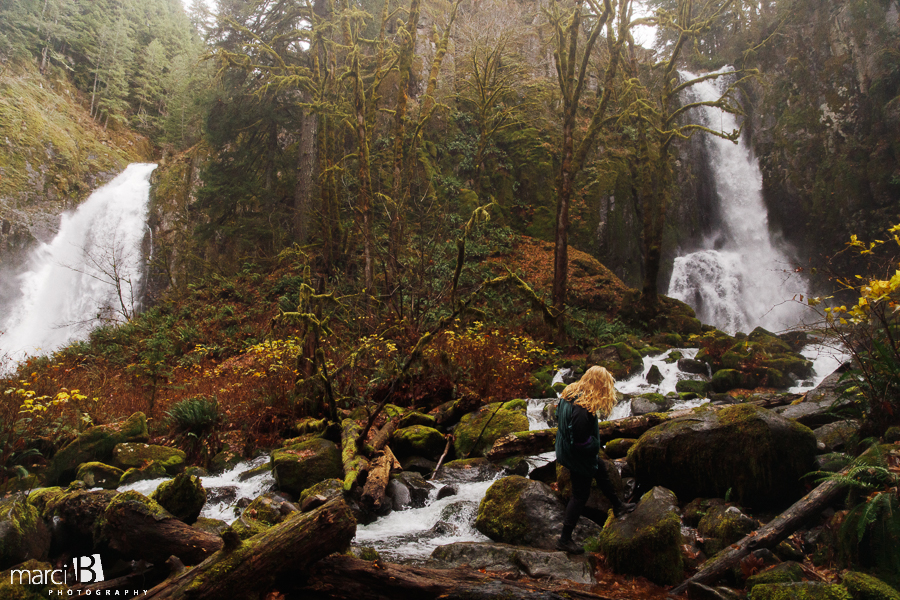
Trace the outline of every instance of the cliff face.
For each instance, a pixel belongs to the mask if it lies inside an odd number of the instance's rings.
[[[0,75],[0,264],[7,268],[21,263],[28,249],[38,243],[50,241],[58,230],[61,212],[75,207],[96,188],[114,177],[129,163],[149,159],[152,150],[146,139],[132,132],[105,129],[91,119],[78,92],[69,83],[64,73],[53,71],[42,77],[31,64],[7,67]]]
[[[900,209],[900,95],[900,33],[898,3],[894,0],[842,0],[824,3],[813,0],[791,0],[780,5],[782,14],[793,15],[752,60],[762,72],[761,82],[754,89],[752,129],[764,179],[764,191],[771,221],[814,265],[844,247],[851,233],[867,239],[884,235],[885,228],[897,220]]]

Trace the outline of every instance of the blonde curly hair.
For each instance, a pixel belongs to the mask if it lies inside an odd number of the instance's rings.
[[[615,379],[605,368],[598,366],[593,366],[584,374],[580,380],[567,386],[561,394],[562,398],[567,399],[593,413],[600,412],[603,418],[608,416],[617,402],[616,392],[614,387]]]

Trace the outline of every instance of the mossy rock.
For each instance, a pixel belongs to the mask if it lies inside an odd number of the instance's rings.
[[[313,439],[302,443],[275,450],[271,456],[274,475],[279,488],[297,497],[306,489],[324,480],[344,477],[340,451],[334,443],[323,439]]]
[[[547,484],[514,475],[495,481],[488,489],[479,505],[475,526],[478,531],[495,541],[510,544],[553,549],[563,518],[564,506]],[[599,533],[599,527],[583,518],[576,527],[573,538],[580,543],[588,536]]]
[[[291,515],[300,512],[298,507],[281,493],[275,492],[267,492],[254,499],[243,511],[242,516],[254,519],[270,525],[275,525],[282,522]]]
[[[799,583],[777,583],[761,584],[754,586],[748,595],[748,600],[851,600],[851,596],[845,587],[841,585],[816,582],[801,582]]]
[[[503,469],[494,463],[482,457],[467,459],[460,459],[447,462],[442,465],[437,474],[439,479],[454,482],[484,481],[502,473]]]
[[[844,573],[842,580],[842,584],[850,593],[854,600],[900,600],[900,592],[881,580],[871,575],[853,571]]]
[[[680,334],[672,332],[663,332],[665,333],[660,333],[653,336],[649,340],[652,345],[660,348],[681,347],[684,343],[684,339]]]
[[[757,327],[746,337],[750,341],[760,344],[768,354],[785,354],[792,353],[793,349],[790,344],[776,336],[775,334],[761,327]]]
[[[744,388],[751,389],[757,387],[758,382],[753,375],[734,369],[720,369],[714,373],[710,384],[713,391],[719,393],[723,393],[733,389]]]
[[[91,427],[83,432],[73,441],[60,450],[51,460],[45,476],[46,485],[53,485],[58,483],[67,484],[76,477],[78,466],[86,462],[105,461],[111,459],[114,447],[123,442],[146,442],[150,438],[144,413],[138,412],[121,422]]]
[[[326,479],[304,490],[298,498],[298,504],[302,507],[310,497],[318,495],[322,496],[329,500],[336,497],[343,496],[343,482],[338,479]]]
[[[735,506],[721,505],[712,506],[700,520],[697,527],[701,536],[720,539],[727,544],[735,543],[759,527],[759,523],[742,512]]]
[[[617,379],[624,379],[642,370],[643,362],[640,352],[622,342],[597,348],[589,354],[586,364],[587,368],[594,366],[601,366],[607,369]]]
[[[215,535],[220,535],[229,528],[228,522],[218,519],[206,518],[200,517],[192,525],[194,528],[207,533],[211,533]]]
[[[242,515],[231,524],[230,528],[237,536],[241,540],[247,540],[266,531],[272,527],[272,525],[256,519],[248,517]]]
[[[391,445],[392,450],[398,458],[405,458],[411,456],[421,456],[433,460],[440,458],[447,443],[443,435],[436,429],[423,425],[415,425],[396,430],[392,436]]]
[[[684,523],[689,526],[696,528],[701,520],[713,507],[718,506],[727,505],[724,499],[718,498],[696,498],[683,507],[682,512],[682,518]]]
[[[612,570],[618,573],[645,577],[658,585],[673,585],[684,580],[684,566],[681,551],[681,520],[678,513],[676,496],[670,491],[656,486],[644,495],[634,512],[623,519],[612,519],[608,521],[598,539],[599,548]]]
[[[184,470],[186,458],[185,452],[179,449],[163,446],[138,443],[122,443],[116,445],[113,450],[113,465],[124,470],[142,466],[151,462],[155,462],[161,465],[171,475],[175,475]]]
[[[663,413],[669,410],[673,405],[676,400],[658,393],[645,393],[631,398],[631,411],[634,416],[639,416],[654,413]]]
[[[532,397],[539,398],[552,396],[553,391],[551,385],[556,373],[556,368],[552,365],[548,365],[532,373],[530,394]]]
[[[887,429],[883,437],[884,441],[888,443],[896,443],[900,442],[900,427],[896,426],[892,426]]]
[[[168,477],[168,473],[163,465],[155,461],[140,467],[128,468],[123,474],[119,483],[119,487],[131,484],[140,481],[159,479]]]
[[[605,443],[604,450],[608,457],[614,459],[627,457],[628,450],[637,442],[637,439],[631,438],[617,438]]]
[[[296,422],[292,429],[292,435],[297,436],[315,434],[321,434],[325,432],[328,426],[328,420],[324,418],[318,419],[311,417],[306,417]]]
[[[900,524],[900,500],[895,493],[884,492],[861,501],[851,508],[839,528],[836,540],[838,556],[843,566],[858,569],[865,569],[869,572],[893,585],[900,585]],[[870,454],[863,457],[874,461],[876,457]]]
[[[701,380],[686,379],[680,380],[676,383],[676,391],[679,393],[695,394],[699,397],[704,397],[709,391],[711,387],[711,383]]]
[[[183,473],[178,475],[173,479],[160,484],[150,497],[157,502],[174,516],[188,524],[194,523],[198,517],[207,500],[207,493],[198,477]]]
[[[272,471],[272,466],[271,462],[267,462],[242,472],[238,476],[238,481],[244,482],[252,478]],[[292,444],[285,444],[286,446]]]
[[[54,538],[58,534],[68,542],[67,546],[79,552],[88,553],[94,549],[94,524],[103,514],[109,504],[118,494],[112,490],[65,489],[57,487],[35,489],[28,496],[27,502],[39,510],[42,519],[46,522],[56,521],[61,527],[53,530]]]
[[[749,404],[737,404],[715,411],[707,410],[663,423],[646,431],[628,453],[628,461],[637,479],[648,485],[661,485],[686,498],[706,498],[725,497],[730,489],[734,500],[744,506],[782,508],[800,498],[806,491],[800,480],[815,467],[816,439],[808,428],[768,410]]]
[[[503,404],[503,409],[508,410],[522,410],[527,411],[528,405],[527,400],[523,399],[515,399],[507,402]]]
[[[413,411],[405,414],[398,422],[398,429],[402,429],[418,425],[432,428],[436,428],[436,422],[435,417],[417,411]]]
[[[209,470],[214,473],[219,473],[230,470],[237,466],[243,459],[241,455],[231,450],[226,443],[224,448],[211,459],[209,465]]]
[[[43,478],[37,474],[29,474],[24,476],[18,476],[12,477],[0,486],[0,497],[18,492],[27,492],[43,486]]]
[[[383,409],[383,413],[390,419],[401,418],[410,410],[391,404],[386,404]]]
[[[848,447],[857,436],[860,425],[858,421],[854,420],[846,420],[824,425],[813,430],[818,441],[824,444],[826,451],[833,452]]]
[[[745,587],[748,591],[757,585],[764,584],[774,584],[783,583],[802,582],[804,578],[804,572],[800,563],[789,561],[774,565],[758,573],[747,578]]]
[[[0,573],[0,600],[44,600],[55,597],[67,597],[68,587],[64,584],[56,584],[52,583],[54,565],[35,559],[30,559],[16,565],[14,569],[9,569]],[[56,574],[55,579],[60,580],[62,574]]]
[[[47,558],[51,542],[51,537],[50,533],[41,517],[41,511],[29,502],[23,493],[0,501],[0,570],[30,559],[43,560]]]
[[[464,416],[454,432],[455,437],[454,448],[457,456],[463,458],[471,456],[475,457],[484,456],[491,448],[496,440],[508,434],[528,430],[529,426],[527,415],[521,410],[510,410],[503,408],[500,403],[493,403],[485,406],[478,411]]]
[[[80,465],[76,474],[76,479],[83,481],[88,488],[114,489],[118,487],[119,483],[124,472],[122,469],[99,462],[89,462]]]

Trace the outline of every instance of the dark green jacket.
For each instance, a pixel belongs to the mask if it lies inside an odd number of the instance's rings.
[[[576,405],[569,401],[561,398],[557,408],[558,429],[556,439],[556,452],[558,462],[573,472],[587,474],[591,474],[596,470],[600,444],[598,419],[584,408]]]

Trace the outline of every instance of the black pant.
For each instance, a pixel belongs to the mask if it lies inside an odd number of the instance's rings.
[[[568,538],[573,530],[583,512],[590,495],[592,481],[596,480],[599,488],[612,504],[615,510],[621,503],[603,460],[599,459],[593,473],[577,473],[570,470],[570,475],[572,487],[572,496],[569,500],[566,508],[563,525],[563,538]]]

